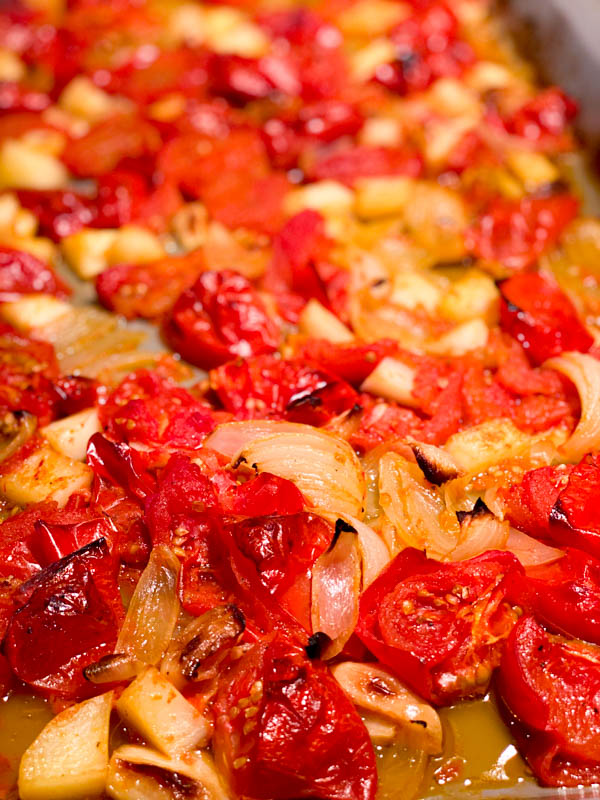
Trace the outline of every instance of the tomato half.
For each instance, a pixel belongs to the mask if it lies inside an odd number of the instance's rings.
[[[548,634],[530,615],[520,619],[508,639],[498,678],[498,687],[513,734],[536,777],[545,785],[562,786],[595,783],[600,779],[600,648],[582,642]]]
[[[176,302],[165,324],[165,335],[170,345],[190,362],[206,369],[210,369],[237,357],[245,358],[275,351],[281,338],[279,328],[267,311],[259,295],[246,278],[232,270],[214,271],[210,270],[202,273],[194,285],[183,293]]]
[[[356,632],[367,648],[424,697],[439,705],[449,704],[461,698],[478,696],[486,692],[494,669],[500,662],[503,641],[518,618],[505,597],[511,580],[524,571],[512,553],[491,551],[463,562],[441,563],[427,557],[420,551],[408,547],[398,555],[362,595],[359,621]]]
[[[64,296],[70,294],[70,289],[59,279],[48,265],[33,255],[26,252],[0,246],[0,302],[4,302],[16,300],[24,294],[42,293]]]
[[[114,571],[114,564],[104,540],[100,539],[48,567],[21,586],[15,598],[17,608],[9,623],[4,644],[5,653],[13,671],[19,679],[41,691],[72,698],[87,694],[86,684],[82,669],[107,653],[113,652],[123,611]]]
[[[569,298],[560,288],[538,273],[528,273],[514,276],[500,284],[502,299],[500,312],[502,329],[519,341],[533,362],[538,364],[565,351],[587,352],[595,341],[579,318],[576,310]]]
[[[319,797],[328,800],[373,800],[377,783],[373,748],[366,730],[351,702],[324,666],[308,660],[302,650],[277,637],[271,641],[255,645],[222,680],[214,706],[216,720],[214,746],[217,763],[227,776],[235,792],[246,797],[282,800]]]

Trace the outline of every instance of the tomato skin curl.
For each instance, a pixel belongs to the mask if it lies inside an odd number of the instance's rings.
[[[359,621],[356,631],[363,644],[381,661],[422,696],[437,705],[448,705],[458,700],[485,694],[494,668],[499,664],[503,642],[518,617],[506,597],[513,582],[523,578],[523,569],[515,557],[508,552],[490,551],[463,562],[443,563],[427,558],[422,551],[407,547],[396,557],[362,595]]]
[[[497,687],[502,703],[502,712],[522,753],[539,781],[545,786],[574,786],[599,782],[600,774],[600,648],[578,641],[550,635],[529,614],[520,619],[509,637],[497,680]]]

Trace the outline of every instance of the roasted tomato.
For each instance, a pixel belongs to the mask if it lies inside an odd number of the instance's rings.
[[[550,635],[530,616],[524,616],[519,621],[509,637],[499,673],[498,686],[512,732],[536,777],[545,785],[562,786],[596,783],[600,780],[600,648],[578,641]]]
[[[33,255],[26,252],[0,246],[0,302],[12,301],[18,299],[21,295],[35,293],[43,293],[64,296],[70,293],[69,288],[60,281],[48,265]]]
[[[479,219],[477,223],[466,231],[465,241],[468,250],[474,255],[487,261],[498,262],[510,271],[519,271],[533,265],[542,254],[553,247],[559,240],[564,229],[577,213],[579,204],[576,198],[569,194],[557,194],[549,197],[534,197],[528,196],[518,201],[500,200],[494,201]]]
[[[568,130],[568,124],[577,114],[577,103],[561,90],[555,87],[549,87],[539,93],[515,112],[504,124],[509,133],[522,137],[534,143],[539,149],[556,150],[567,149],[573,145],[573,139]]]
[[[165,335],[170,345],[190,362],[206,369],[210,369],[237,357],[245,358],[275,351],[281,338],[279,328],[267,311],[259,295],[246,278],[232,270],[214,271],[203,272],[194,285],[179,297],[165,323]]]
[[[217,763],[227,776],[236,794],[251,798],[323,798],[329,800],[373,800],[377,782],[373,749],[366,730],[351,702],[324,666],[309,660],[300,648],[290,645],[280,637],[255,646],[222,679],[215,703],[216,720],[214,746]],[[298,770],[298,764],[310,764],[310,770]]]
[[[43,520],[37,520],[35,527],[35,534],[32,544],[34,550],[39,556],[40,562],[43,566],[47,566],[79,550],[87,545],[100,539],[110,540],[116,530],[107,517],[101,516],[94,517],[84,510],[77,521],[62,521],[59,516],[55,522],[47,522]]]
[[[147,460],[142,452],[136,450],[123,443],[114,443],[110,441],[100,433],[96,433],[90,438],[87,450],[87,461],[94,471],[96,476],[110,485],[121,487],[129,497],[142,501],[155,490],[155,481],[147,470]]]
[[[308,169],[311,178],[318,180],[334,180],[351,185],[359,178],[389,175],[403,175],[413,178],[419,177],[423,169],[423,159],[416,151],[408,147],[394,149],[381,147],[357,146],[320,158],[313,167]]]
[[[538,273],[527,273],[513,276],[499,285],[502,296],[501,311],[501,328],[519,341],[533,362],[538,364],[565,351],[575,350],[586,353],[595,342],[579,318],[575,308],[570,300],[560,288]]]
[[[514,596],[519,605],[532,614],[540,621],[556,632],[600,644],[600,560],[582,551],[566,547],[565,555],[554,562],[527,569],[527,581],[516,581]]]
[[[561,492],[567,484],[571,467],[565,464],[559,467],[544,467],[528,471],[523,476],[521,482],[501,490],[501,495],[506,505],[506,516],[515,527],[537,538],[548,538],[551,514]]]
[[[410,548],[401,552],[368,588],[362,596],[357,634],[370,651],[424,697],[439,705],[450,704],[461,698],[478,696],[486,692],[494,669],[500,662],[503,641],[509,634],[518,616],[505,597],[514,575],[523,574],[522,567],[512,554],[492,551],[463,562],[441,563],[427,557],[420,551]]]
[[[355,342],[347,344],[333,343],[327,340],[319,339],[310,339],[299,344],[295,349],[295,356],[301,360],[306,360],[318,364],[327,371],[355,386],[360,385],[385,357],[397,355],[399,350],[399,342],[389,339],[384,339],[370,343]]]
[[[566,483],[558,495],[550,514],[550,523],[548,529],[548,538],[559,544],[576,547],[600,558],[600,510],[597,500],[600,483],[600,456],[588,455],[570,471]]]
[[[267,472],[262,472],[241,485],[235,487],[231,493],[231,512],[236,515],[251,517],[265,516],[275,514],[296,514],[302,511],[304,507],[304,498],[293,482]]]
[[[86,684],[82,671],[85,666],[114,650],[123,611],[114,571],[114,564],[104,540],[100,539],[48,567],[21,586],[15,598],[17,608],[9,623],[4,643],[5,653],[13,671],[19,679],[41,691],[68,698],[74,698],[86,694]]]
[[[370,395],[362,394],[359,398],[358,405],[355,412],[357,416],[357,428],[351,432],[350,441],[353,447],[363,452],[367,452],[383,442],[404,437],[420,435],[422,428],[422,420],[413,410],[401,407],[396,404],[377,400]]]
[[[333,531],[321,518],[311,514],[302,512],[277,516],[262,516],[233,523],[230,528],[240,552],[253,563],[261,580],[277,603],[281,605],[310,632],[311,628],[310,617],[311,569],[315,561],[331,543]]]
[[[96,288],[100,302],[108,308],[130,319],[137,317],[149,319],[158,318],[170,310],[180,295],[193,285],[206,265],[202,251],[197,250],[183,256],[170,256],[146,263],[138,264],[119,264],[104,271],[97,277]]]
[[[100,409],[101,422],[109,437],[121,442],[136,443],[143,446],[171,450],[197,450],[218,421],[215,413],[208,406],[201,403],[187,390],[153,371],[141,370],[128,376],[109,396]]]
[[[321,369],[299,360],[285,360],[270,356],[260,356],[252,359],[227,364],[213,371],[210,377],[211,383],[225,409],[232,412],[238,419],[265,418],[271,417],[321,426],[335,416],[353,407],[359,396],[350,385]]]

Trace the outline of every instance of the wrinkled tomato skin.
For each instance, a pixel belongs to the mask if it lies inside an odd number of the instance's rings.
[[[525,615],[518,622],[508,639],[497,682],[505,716],[522,753],[539,781],[547,786],[573,786],[598,782],[600,778],[600,725],[598,710],[600,706],[600,650],[592,645],[549,635],[530,615]]]
[[[502,297],[500,315],[501,328],[520,342],[534,364],[538,365],[564,351],[572,351],[587,352],[595,341],[578,317],[575,307],[560,288],[538,273],[527,273],[513,276],[499,285]]]
[[[8,302],[19,299],[23,294],[38,293],[52,294],[64,297],[70,293],[69,288],[60,281],[48,265],[33,255],[26,252],[0,246],[0,302]]]
[[[600,516],[597,500],[600,481],[600,460],[598,456],[588,455],[570,471],[568,480],[558,496],[550,513],[550,522],[548,530],[548,539],[560,545],[573,546],[585,551],[596,557],[600,557]]]
[[[96,476],[111,485],[115,485],[124,489],[128,496],[140,501],[145,501],[146,497],[155,491],[155,481],[146,468],[147,462],[143,454],[123,443],[114,443],[110,441],[100,433],[96,433],[89,440],[87,451],[87,463],[93,469]]]
[[[211,369],[237,357],[246,358],[275,351],[279,345],[280,333],[278,326],[269,315],[257,292],[245,277],[228,269],[218,272],[208,270],[202,273],[194,285],[180,296],[169,315],[164,328],[166,339],[172,347],[191,363],[206,369]]]
[[[501,496],[506,505],[506,515],[513,526],[532,536],[539,538],[549,537],[550,516],[553,508],[557,501],[562,489],[566,486],[571,467],[564,465],[559,468],[553,467],[544,467],[526,472],[520,483],[501,490]]]
[[[105,393],[105,389],[94,379],[79,375],[62,376],[56,380],[54,387],[58,396],[57,411],[59,416],[69,416],[94,406]]]
[[[36,521],[36,533],[34,541],[35,552],[39,554],[39,559],[42,566],[47,566],[100,539],[109,540],[114,533],[114,528],[104,516],[93,519],[85,518],[78,522],[66,523],[57,522],[53,523],[48,523],[42,520]]]
[[[304,499],[300,491],[292,481],[288,480],[267,472],[262,472],[236,488],[231,501],[231,512],[236,515],[251,517],[265,516],[273,514],[296,514],[302,511],[304,507]]]
[[[353,706],[323,664],[308,661],[302,650],[277,637],[268,642],[255,645],[221,682],[215,705],[215,759],[238,795],[255,798],[322,798],[326,800],[373,800],[377,783],[373,749],[365,728]],[[258,710],[252,718],[254,725],[248,726],[243,708],[245,703]],[[310,764],[310,770],[298,771],[298,764]],[[230,712],[238,706],[241,712],[236,716]]]
[[[532,266],[542,254],[553,247],[558,241],[564,229],[577,213],[579,205],[578,200],[570,194],[558,194],[546,198],[528,196],[518,201],[512,201],[501,199],[493,202],[474,225],[465,233],[465,243],[467,248],[473,255],[486,261],[499,262],[508,270],[517,272]]]
[[[527,568],[527,581],[516,581],[514,593],[511,599],[554,632],[600,644],[600,560],[574,548],[566,547],[564,556],[553,563]]]
[[[13,671],[18,678],[41,692],[74,699],[90,693],[82,672],[83,668],[114,649],[123,612],[115,577],[114,564],[104,540],[98,540],[48,567],[21,586],[15,599],[17,607],[9,623],[4,643],[5,654]]]
[[[430,560],[420,551],[408,547],[397,556],[362,595],[357,633],[364,645],[378,658],[421,695],[437,705],[448,705],[461,698],[474,697],[485,693],[493,670],[499,664],[502,642],[517,619],[505,596],[513,581],[523,574],[522,566],[511,553],[491,551],[466,561],[450,564]],[[478,614],[469,619],[464,610],[478,607]]]
[[[358,399],[358,395],[350,385],[319,368],[303,361],[278,359],[272,356],[261,356],[240,362],[231,362],[213,371],[210,376],[211,386],[216,392],[225,409],[233,413],[239,419],[266,418],[284,419],[318,426],[324,424],[334,417],[352,408]]]

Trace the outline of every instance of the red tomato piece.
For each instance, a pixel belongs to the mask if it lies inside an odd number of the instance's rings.
[[[600,483],[600,456],[588,455],[568,473],[568,478],[556,500],[550,514],[550,524],[548,530],[548,539],[559,544],[576,547],[600,558],[600,511],[597,500]]]
[[[505,597],[515,576],[523,575],[523,568],[511,553],[491,551],[463,562],[441,563],[427,557],[420,551],[408,547],[397,556],[362,595],[357,635],[371,652],[421,695],[439,705],[451,704],[458,699],[485,694],[494,669],[500,662],[502,644],[518,617]]]
[[[335,416],[353,407],[359,396],[350,385],[316,366],[299,360],[285,360],[270,356],[260,356],[245,361],[231,362],[213,371],[210,377],[211,383],[225,409],[232,412],[239,419],[264,418],[272,417],[316,425],[324,424]]]
[[[40,112],[49,107],[52,101],[50,96],[47,93],[34,90],[15,82],[2,81],[0,84],[0,112]]]
[[[77,522],[46,522],[42,520],[37,521],[35,527],[34,550],[40,555],[40,562],[43,566],[47,566],[93,542],[102,539],[110,541],[115,531],[113,527],[104,516],[90,519],[88,514],[84,512],[82,520]]]
[[[120,264],[109,268],[100,274],[96,281],[96,288],[100,302],[109,309],[130,319],[137,317],[148,319],[160,317],[171,309],[179,296],[193,285],[202,271],[206,268],[205,259],[201,250],[196,250],[182,256],[168,256],[151,262],[136,264]]]
[[[500,284],[500,290],[502,295],[501,312],[501,328],[515,338],[523,347],[533,362],[538,364],[565,351],[574,350],[586,353],[594,343],[593,338],[582,323],[572,302],[564,292],[547,278],[537,273],[524,273],[512,277]]]
[[[415,435],[421,431],[422,420],[413,410],[401,407],[396,404],[377,400],[369,395],[361,394],[358,403],[362,408],[357,429],[352,434],[349,441],[353,447],[363,452],[367,452],[383,442]]]
[[[35,504],[0,523],[0,575],[4,578],[12,577],[13,589],[22,582],[27,580],[40,571],[41,567],[38,559],[32,548],[32,542],[35,537],[35,523],[56,511],[56,507],[54,503]]]
[[[260,579],[269,592],[306,630],[311,631],[310,613],[311,569],[315,561],[331,545],[333,530],[321,518],[309,513],[299,512],[276,516],[260,516],[231,524],[230,530],[241,553],[253,563]]]
[[[201,274],[195,284],[181,295],[175,304],[165,324],[165,335],[170,345],[190,362],[206,369],[210,369],[237,357],[246,358],[276,351],[281,337],[279,328],[267,311],[259,295],[246,278],[231,270],[214,271],[208,270]]]
[[[214,413],[208,406],[201,403],[186,389],[150,370],[139,370],[123,380],[100,408],[100,417],[102,425],[109,437],[121,442],[136,443],[149,447],[194,451],[200,448],[204,439],[213,429],[217,421]]]
[[[90,692],[82,673],[83,668],[103,655],[113,652],[123,611],[114,571],[114,565],[104,540],[99,540],[47,567],[20,587],[15,599],[18,606],[9,623],[4,644],[6,656],[15,675],[21,680],[40,691],[68,698],[77,698]]]
[[[316,180],[336,180],[351,186],[358,178],[365,177],[396,175],[403,175],[414,178],[419,177],[423,170],[423,159],[418,153],[408,147],[392,149],[381,147],[355,146],[320,159],[310,171],[311,177]]]
[[[516,738],[520,749],[537,778],[543,785],[562,786],[597,783],[600,778],[600,648],[582,642],[548,634],[531,616],[524,616],[519,621],[509,637],[499,673],[498,686],[512,732]]]
[[[236,515],[251,517],[264,516],[276,514],[293,514],[300,513],[304,507],[304,498],[293,482],[267,472],[262,472],[234,489],[231,505],[231,512]]]
[[[518,604],[555,632],[595,643],[600,645],[600,560],[581,551],[567,546],[564,556],[554,562],[527,569],[527,581],[516,581],[513,596]]]
[[[355,342],[347,344],[332,343],[326,340],[316,339],[311,339],[300,343],[295,352],[295,356],[301,360],[306,360],[318,364],[327,371],[355,386],[359,386],[385,357],[397,355],[400,349],[398,341],[384,339],[370,343]]]
[[[501,495],[506,506],[506,516],[515,527],[536,538],[547,538],[549,534],[550,516],[560,494],[568,482],[568,477],[572,467],[565,465],[558,467],[544,467],[526,472],[523,476],[521,482],[501,490]]]
[[[155,486],[154,480],[146,469],[147,461],[143,454],[123,443],[112,443],[100,433],[96,433],[90,438],[87,450],[87,463],[94,471],[97,477],[111,485],[123,488],[128,495],[134,499],[143,501],[148,495],[153,493]]]
[[[323,664],[309,661],[300,648],[289,644],[279,637],[269,642],[255,645],[221,681],[215,704],[216,723],[214,744],[217,763],[227,776],[235,792],[244,797],[285,799],[319,797],[328,800],[373,800],[377,782],[373,749],[366,730],[352,704]],[[253,709],[252,724],[248,724],[247,708]],[[299,771],[298,764],[310,764],[310,770]],[[241,710],[236,716],[231,712],[234,707]]]
[[[78,177],[99,177],[111,172],[125,159],[137,159],[154,154],[159,148],[161,143],[158,131],[148,122],[134,115],[121,115],[100,122],[83,136],[70,142],[63,155],[63,159],[67,167]]]
[[[467,248],[473,255],[485,260],[499,262],[509,270],[517,272],[533,265],[542,254],[553,247],[559,240],[564,229],[578,213],[579,201],[570,194],[563,193],[545,197],[536,197],[528,196],[518,201],[512,201],[501,199],[494,201],[473,226],[465,233],[465,241]]]
[[[522,137],[544,149],[568,149],[573,143],[572,137],[568,131],[568,126],[577,114],[578,108],[576,102],[557,87],[550,87],[538,93],[536,97],[526,103],[511,116],[504,124],[509,133]]]
[[[55,381],[54,387],[58,397],[57,411],[59,416],[68,416],[96,405],[100,397],[104,395],[105,389],[94,379],[79,375],[80,376],[62,376]]]
[[[16,300],[23,294],[38,293],[54,294],[63,297],[70,294],[70,290],[55,274],[47,264],[35,256],[27,252],[5,247],[0,247],[0,302],[8,302]]]

